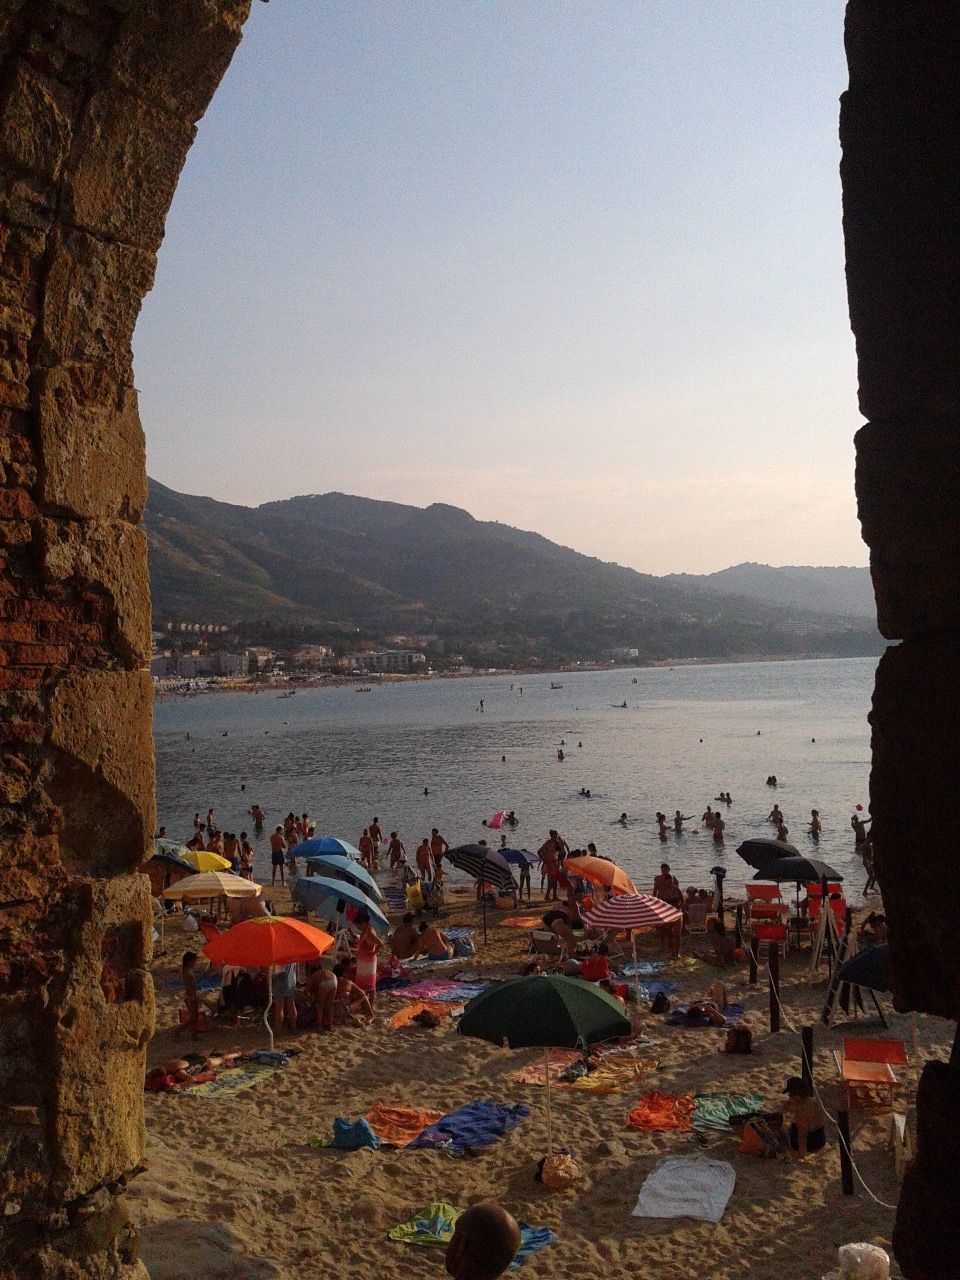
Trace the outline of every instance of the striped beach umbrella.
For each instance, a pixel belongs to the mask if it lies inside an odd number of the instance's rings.
[[[621,930],[625,929],[630,931],[635,980],[638,996],[640,991],[636,960],[636,946],[634,930],[674,925],[683,920],[682,911],[654,896],[640,893],[615,895],[584,914],[584,922],[592,928]]]
[[[454,867],[465,872],[474,879],[480,879],[507,893],[512,893],[516,891],[511,868],[508,862],[499,852],[479,844],[468,844],[447,851],[444,856]]]

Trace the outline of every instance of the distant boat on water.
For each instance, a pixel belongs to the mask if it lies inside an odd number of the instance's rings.
[[[297,691],[293,689],[281,693],[276,696],[282,699],[290,698],[295,696]]]
[[[551,690],[560,690],[564,687],[562,683],[558,682],[551,681],[550,686]]]
[[[360,686],[356,687],[355,691],[359,693],[368,693],[372,691],[372,686]]]

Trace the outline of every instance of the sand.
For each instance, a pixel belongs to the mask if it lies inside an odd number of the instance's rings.
[[[826,1151],[803,1160],[763,1160],[739,1154],[734,1137],[709,1134],[706,1155],[733,1163],[738,1183],[719,1226],[686,1219],[656,1222],[630,1217],[643,1179],[664,1153],[691,1154],[700,1149],[692,1133],[638,1133],[625,1128],[624,1117],[644,1089],[692,1091],[716,1089],[755,1090],[779,1104],[786,1076],[799,1072],[800,1036],[790,1029],[769,1035],[767,988],[747,986],[747,965],[724,973],[731,999],[744,1001],[757,1052],[750,1057],[724,1055],[724,1031],[669,1028],[651,1014],[644,1019],[658,1068],[623,1094],[554,1092],[555,1143],[571,1150],[583,1174],[575,1188],[553,1193],[534,1180],[534,1167],[547,1148],[543,1088],[510,1083],[510,1074],[538,1057],[537,1050],[511,1052],[459,1037],[452,1027],[390,1029],[385,1023],[401,1002],[381,995],[371,1027],[341,1027],[325,1037],[309,1030],[277,1037],[303,1050],[288,1066],[240,1094],[219,1098],[147,1094],[147,1169],[129,1187],[133,1214],[142,1226],[142,1253],[154,1280],[253,1280],[334,1275],[396,1280],[445,1275],[441,1252],[391,1243],[386,1232],[433,1199],[461,1205],[496,1197],[519,1218],[555,1229],[560,1238],[517,1273],[579,1278],[642,1275],[779,1280],[781,1276],[818,1277],[835,1267],[837,1245],[861,1239],[889,1247],[894,1215],[863,1193],[843,1198],[835,1130]],[[342,1152],[311,1147],[308,1138],[330,1134],[335,1115],[355,1119],[378,1101],[447,1109],[478,1098],[529,1104],[532,1114],[502,1140],[472,1157],[427,1150]],[[815,1077],[828,1108],[837,1109],[836,1067],[831,1054],[852,1024],[826,1029],[818,1022],[827,983],[810,979],[807,954],[783,965],[782,1000],[791,1024],[815,1023]],[[154,960],[159,1022],[148,1056],[151,1065],[184,1052],[191,1044],[176,1028],[178,956],[197,940],[174,921],[166,933],[166,955]],[[852,1115],[854,1154],[864,1178],[879,1199],[895,1205],[898,1189],[882,1110],[857,1108]],[[927,1057],[948,1058],[950,1028],[935,1018],[918,1017],[919,1057],[912,1056],[912,1019],[893,1013],[884,997],[890,1032],[907,1043],[911,1063],[899,1071],[898,1107],[912,1113],[918,1070]],[[463,969],[494,977],[515,974],[521,965],[528,934],[493,922],[502,913],[490,912],[489,944]],[[681,984],[676,1000],[703,995],[717,971],[681,963],[658,974]],[[206,1032],[198,1043],[202,1049],[264,1046],[263,1028]],[[451,893],[445,923],[479,923],[470,896]],[[878,1035],[878,1023],[861,1018],[856,1031]],[[643,940],[641,955],[658,955],[653,938]],[[279,891],[274,896],[281,911],[290,899]],[[684,949],[705,950],[696,937]]]

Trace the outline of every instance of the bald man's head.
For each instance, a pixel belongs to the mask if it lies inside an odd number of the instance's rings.
[[[447,1272],[457,1280],[493,1280],[507,1269],[519,1250],[521,1240],[519,1227],[514,1217],[501,1206],[491,1201],[470,1206],[457,1220],[453,1236],[448,1245],[445,1259]]]

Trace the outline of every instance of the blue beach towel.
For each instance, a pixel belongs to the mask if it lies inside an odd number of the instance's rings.
[[[542,1227],[535,1228],[520,1220],[521,1245],[515,1258],[511,1264],[511,1268],[517,1268],[525,1262],[536,1252],[557,1240],[557,1233],[548,1228]]]
[[[654,980],[650,981],[641,981],[639,985],[641,1001],[649,1004],[658,993],[668,996],[678,987],[676,983],[664,980]]]
[[[457,1154],[485,1147],[493,1143],[514,1127],[530,1113],[530,1108],[521,1104],[509,1105],[488,1101],[477,1101],[465,1104],[444,1116],[435,1124],[428,1127],[410,1144],[412,1148],[427,1147],[444,1149]]]
[[[664,967],[664,962],[658,961],[650,961],[640,960],[635,963],[629,962],[622,966],[622,973],[626,976],[631,978],[636,975],[641,978],[650,977]]]

